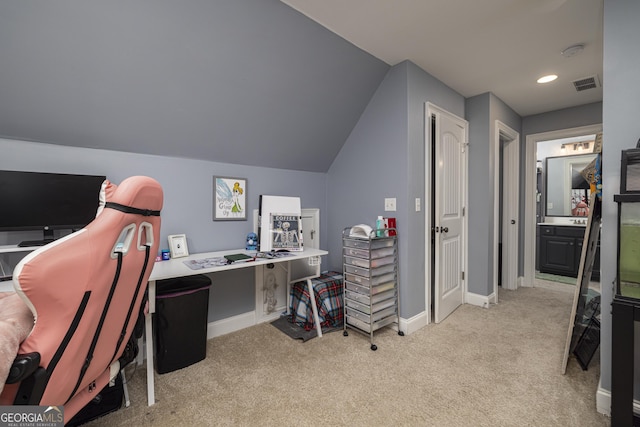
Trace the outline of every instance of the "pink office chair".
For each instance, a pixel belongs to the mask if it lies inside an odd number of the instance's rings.
[[[0,395],[0,405],[20,404],[54,406],[64,405],[65,424],[99,393],[120,370],[119,361],[131,336],[143,302],[148,281],[158,249],[163,193],[159,182],[147,177],[137,176],[126,179],[118,187],[105,180],[101,193],[101,201],[96,218],[84,228],[38,249],[26,256],[15,268],[13,277],[15,290],[30,310],[35,320],[28,336],[21,344],[4,389]]]

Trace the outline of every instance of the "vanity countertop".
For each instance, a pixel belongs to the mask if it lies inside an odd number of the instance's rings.
[[[587,224],[587,219],[583,219],[585,220],[578,220],[580,221],[584,221],[584,223],[580,222],[581,223],[574,223],[573,220],[565,222],[545,222],[539,223],[536,225],[545,226],[564,226],[581,227],[585,228]]]

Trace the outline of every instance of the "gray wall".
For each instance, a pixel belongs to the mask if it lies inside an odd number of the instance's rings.
[[[327,209],[328,217],[327,238],[329,254],[329,264],[332,269],[342,270],[341,234],[343,229],[359,223],[364,223],[373,226],[378,215],[396,216],[400,237],[407,224],[403,220],[406,213],[406,187],[403,175],[407,167],[406,152],[407,130],[407,83],[406,64],[400,64],[390,69],[327,173]],[[398,212],[384,212],[384,197],[396,197]]]
[[[277,0],[123,0],[95,1],[59,0],[53,1],[0,1],[0,137],[22,139],[66,145],[162,155],[277,168],[326,172],[385,74],[389,66]]]
[[[424,125],[425,103],[429,101],[459,116],[464,117],[464,98],[409,61],[405,61],[391,68],[328,172],[328,204],[329,221],[327,233],[330,266],[334,269],[341,269],[341,233],[344,228],[360,223],[374,225],[377,215],[393,216],[397,217],[400,271],[400,308],[402,317],[407,319],[425,311],[424,228],[424,210],[415,213],[414,202],[416,197],[421,198],[423,208],[426,204],[424,184]],[[384,197],[397,197],[397,212],[384,212]]]
[[[568,129],[596,124],[602,123],[602,112],[603,106],[601,101],[595,103],[587,104],[580,106],[569,108],[528,116],[523,118],[522,125],[523,134],[528,135],[564,129]],[[525,143],[524,138],[521,142],[524,150]],[[524,167],[524,163],[522,163],[521,167]]]
[[[604,90],[602,115],[603,119],[603,216],[601,244],[601,274],[602,308],[601,339],[601,384],[604,389],[611,390],[611,316],[609,308],[612,300],[612,285],[616,276],[617,262],[616,258],[617,238],[617,206],[613,200],[613,195],[619,192],[620,158],[622,149],[634,148],[640,136],[640,89],[637,84],[637,75],[640,68],[640,57],[637,53],[640,42],[640,28],[637,21],[640,14],[640,2],[633,0],[604,0],[604,75],[603,86]],[[640,398],[638,392],[640,383],[638,363],[635,372],[636,399]],[[636,346],[636,363],[639,359],[640,349]]]
[[[252,211],[258,207],[258,198],[260,194],[299,196],[303,208],[320,208],[321,231],[326,227],[326,173],[303,172],[256,167],[104,150],[59,146],[55,145],[0,139],[0,169],[71,173],[103,174],[116,183],[131,175],[146,175],[157,179],[163,187],[165,203],[162,212],[161,247],[168,247],[167,236],[171,234],[186,234],[189,252],[194,253],[237,248],[244,248],[246,234],[253,230]],[[253,269],[244,269],[224,274],[216,274],[211,292],[210,321],[217,320],[253,310],[255,305],[255,289]],[[212,221],[214,175],[247,178],[247,209],[249,213],[247,221]],[[0,245],[15,244],[22,240],[32,238],[42,238],[42,233],[0,232]],[[325,232],[320,233],[320,247],[325,248],[327,244]]]
[[[490,150],[492,127],[490,123],[490,94],[486,93],[465,100],[466,118],[469,123],[469,189],[468,223],[469,229],[468,241],[470,250],[468,273],[468,291],[481,295],[487,296],[492,293],[493,259],[492,247],[493,237],[493,203],[490,198],[493,193],[492,165],[493,161]]]
[[[469,204],[468,208],[469,234],[469,260],[468,287],[469,291],[483,296],[487,296],[493,293],[493,265],[495,261],[493,256],[494,238],[494,175],[496,171],[495,159],[492,150],[495,138],[495,127],[497,119],[522,135],[521,128],[521,118],[508,106],[493,94],[485,93],[465,100],[466,118],[469,122]]]

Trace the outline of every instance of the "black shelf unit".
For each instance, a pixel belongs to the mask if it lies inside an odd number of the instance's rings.
[[[634,384],[634,355],[635,328],[636,322],[640,322],[640,271],[638,271],[637,254],[640,250],[640,193],[626,193],[613,196],[618,205],[618,238],[616,288],[612,303],[612,344],[611,375],[612,379],[611,390],[611,426],[633,426],[640,425],[640,415],[633,412]]]

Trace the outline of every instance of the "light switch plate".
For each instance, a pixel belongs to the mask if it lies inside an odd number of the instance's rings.
[[[384,200],[385,206],[385,211],[396,211],[396,198],[385,198],[385,202]]]
[[[421,199],[419,198],[415,198],[415,210],[416,212],[420,212],[421,210]]]

